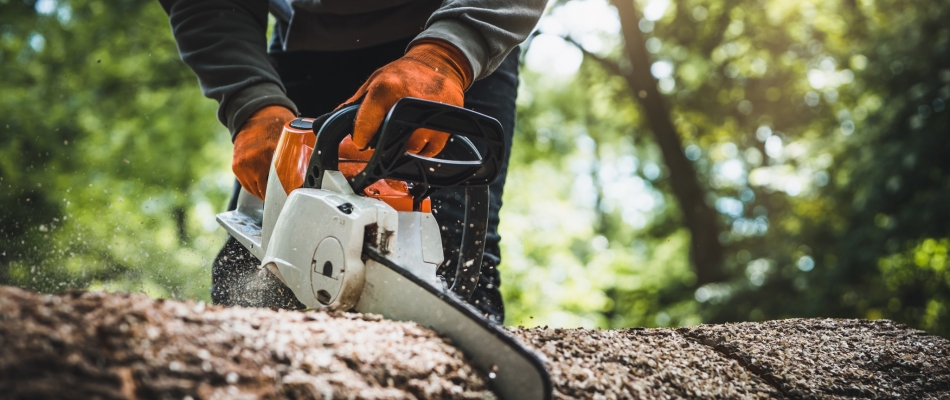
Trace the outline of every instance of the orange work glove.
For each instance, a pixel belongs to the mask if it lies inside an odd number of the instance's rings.
[[[233,151],[232,170],[243,188],[260,199],[264,199],[271,161],[273,157],[284,126],[288,122],[295,118],[295,114],[285,107],[273,105],[264,107],[253,114],[248,118],[235,138]]]
[[[353,139],[358,148],[365,149],[393,105],[402,97],[413,97],[445,103],[461,107],[464,99],[464,91],[473,81],[473,73],[467,59],[462,52],[449,43],[439,40],[425,40],[414,44],[404,56],[376,70],[349,100],[345,104],[351,104],[363,98],[362,105],[356,116]],[[420,129],[415,132],[407,143],[407,151],[429,157],[434,156],[440,152],[448,139],[448,134],[427,129]]]

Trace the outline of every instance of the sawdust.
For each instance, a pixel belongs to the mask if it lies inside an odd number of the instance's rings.
[[[950,398],[950,341],[886,320],[877,321],[826,319],[791,319],[777,321],[700,326],[691,328],[600,330],[572,329],[510,329],[511,333],[538,349],[546,358],[555,388],[555,398],[809,398],[837,399],[852,398],[880,399],[884,398],[943,399]]]
[[[275,399],[355,398],[373,399],[493,398],[485,377],[468,364],[463,354],[437,335],[415,324],[388,321],[372,315],[212,307],[200,303],[154,300],[141,295],[88,293],[45,296],[0,286],[0,398]],[[538,350],[551,374],[557,399],[695,398],[950,398],[950,341],[888,321],[801,319],[755,323],[728,324],[676,329],[508,329],[513,335]]]
[[[238,304],[247,307],[264,307],[269,304],[279,304],[272,299],[274,293],[280,290],[288,290],[279,279],[267,270],[263,268],[258,268],[253,272],[248,274],[241,290],[232,296],[240,296],[237,300]]]
[[[839,399],[850,398],[950,398],[950,341],[886,320],[791,319],[759,323],[742,323],[719,325],[705,325],[693,328],[682,328],[679,332],[723,353],[741,363],[779,389],[786,397]]]
[[[293,310],[307,309],[278,278],[267,270],[260,267],[260,261],[252,255],[234,237],[229,237],[214,263],[212,270],[212,297],[216,303],[231,306],[279,308]]]
[[[698,343],[667,329],[592,330],[582,329],[512,329],[511,332],[542,352],[548,360],[547,365],[555,387],[555,399],[582,398],[602,398],[606,399],[641,398],[770,398],[778,397],[778,392],[737,363]]]

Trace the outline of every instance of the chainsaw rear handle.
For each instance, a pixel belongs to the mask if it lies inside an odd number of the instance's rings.
[[[364,170],[349,180],[355,192],[360,193],[367,187],[380,179],[388,178],[413,183],[414,195],[419,201],[439,189],[450,187],[488,186],[500,174],[504,149],[503,129],[497,120],[471,110],[435,102],[413,98],[403,98],[392,107],[370,145],[376,149]],[[351,105],[328,116],[325,121],[314,121],[314,127],[317,137],[307,179],[309,186],[315,187],[323,170],[338,170],[339,144],[353,129],[353,122],[360,105]],[[438,158],[428,158],[406,152],[406,143],[418,128],[426,128],[447,133],[451,136]],[[484,155],[471,141],[483,143]]]

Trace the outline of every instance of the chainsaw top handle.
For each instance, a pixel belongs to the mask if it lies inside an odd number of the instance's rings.
[[[348,180],[355,193],[362,193],[364,189],[379,180],[386,178],[412,183],[410,192],[416,205],[435,191],[451,187],[476,187],[489,185],[500,173],[504,148],[504,137],[502,127],[497,120],[473,111],[441,103],[414,98],[403,98],[392,107],[370,144],[375,150],[363,171]],[[346,107],[314,121],[313,127],[317,136],[304,187],[319,187],[323,171],[339,169],[339,143],[353,131],[354,120],[359,108],[359,104]],[[434,158],[423,157],[406,151],[406,144],[415,129],[426,128],[447,133],[450,138],[444,149]]]

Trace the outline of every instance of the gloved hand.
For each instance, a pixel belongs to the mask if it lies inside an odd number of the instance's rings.
[[[381,124],[385,116],[394,104],[403,97],[413,97],[445,103],[461,107],[464,99],[464,91],[473,81],[473,73],[467,59],[462,52],[450,44],[440,40],[426,40],[415,43],[404,56],[376,70],[360,88],[345,104],[351,104],[363,98],[361,107],[356,116],[353,137],[355,145],[360,149],[365,149]],[[426,129],[420,129],[415,132],[407,143],[407,151],[428,157],[435,156],[444,146],[449,136],[444,133]]]
[[[295,114],[285,107],[273,105],[264,107],[253,114],[247,119],[236,136],[234,142],[232,165],[232,170],[243,188],[260,199],[264,199],[270,166],[284,125],[295,118]]]

